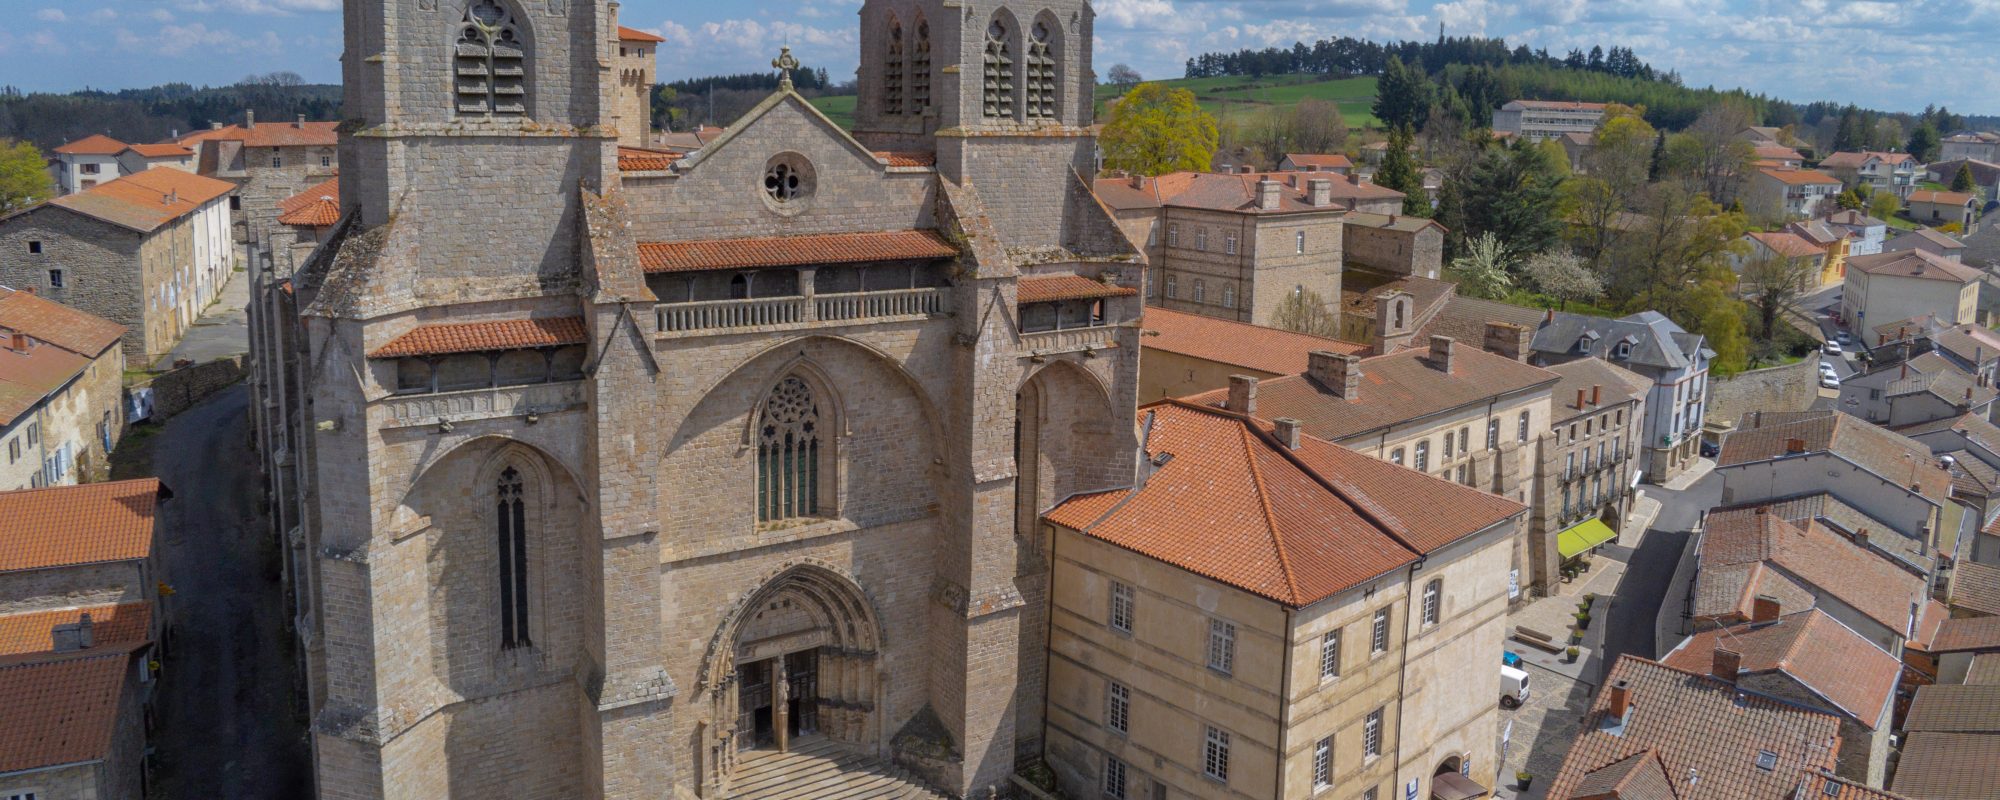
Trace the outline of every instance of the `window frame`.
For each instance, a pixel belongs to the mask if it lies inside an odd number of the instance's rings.
[[[1518,422],[1517,443],[1526,443],[1529,441],[1531,425],[1531,412],[1527,410],[1523,410],[1519,415]]]
[[[1362,739],[1364,761],[1379,758],[1382,754],[1382,747],[1384,712],[1383,707],[1378,707],[1367,715],[1364,720]]]
[[[1315,744],[1312,764],[1314,787],[1314,791],[1321,791],[1332,787],[1332,752],[1334,744],[1334,738],[1331,734],[1318,740]]]
[[[1104,727],[1120,735],[1129,734],[1130,708],[1130,687],[1117,681],[1106,681]]]
[[[1102,788],[1105,796],[1119,800],[1125,800],[1128,796],[1128,771],[1125,763],[1115,757],[1107,755],[1105,759],[1104,779]]]
[[[1442,605],[1442,578],[1433,578],[1425,583],[1422,595],[1421,618],[1423,625],[1427,627],[1438,625],[1441,619]]]
[[[1306,233],[1303,229],[1296,233],[1296,254],[1301,255],[1305,254],[1306,250]]]
[[[1233,233],[1225,233],[1224,251],[1225,255],[1238,255],[1238,243],[1237,236]]]
[[[1323,683],[1341,678],[1342,636],[1342,629],[1337,628],[1322,633],[1320,651],[1320,678]]]
[[[44,246],[42,240],[28,240],[27,245],[27,252],[31,255],[39,255],[44,253]]]
[[[50,288],[55,289],[59,289],[66,288],[66,282],[64,271],[60,268],[55,268],[47,271],[47,276]]]
[[[1489,419],[1486,450],[1490,452],[1497,449],[1499,444],[1500,430],[1500,421],[1497,416]]]
[[[1387,653],[1391,644],[1390,629],[1392,621],[1391,606],[1383,606],[1375,611],[1371,621],[1371,655],[1379,655]]]
[[[1133,632],[1132,624],[1134,620],[1136,607],[1136,590],[1132,585],[1114,580],[1111,583],[1106,624],[1113,631],[1129,635]]]
[[[1217,617],[1211,617],[1210,621],[1205,662],[1209,670],[1224,675],[1233,675],[1233,667],[1236,639],[1236,626],[1233,622]]]
[[[1231,737],[1230,733],[1211,724],[1204,724],[1203,774],[1206,778],[1227,784],[1228,780]]]
[[[1428,472],[1429,460],[1429,439],[1419,441],[1415,444],[1412,468],[1424,472]]]
[[[1400,466],[1405,465],[1405,448],[1398,447],[1391,450],[1389,461],[1394,464]]]

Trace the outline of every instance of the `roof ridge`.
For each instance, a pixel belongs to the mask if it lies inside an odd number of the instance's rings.
[[[1270,504],[1270,492],[1264,481],[1251,435],[1247,429],[1255,426],[1246,418],[1238,421],[1238,435],[1243,446],[1249,474],[1258,496],[1258,502],[1263,514],[1291,602],[1299,602],[1301,596],[1274,512]]]

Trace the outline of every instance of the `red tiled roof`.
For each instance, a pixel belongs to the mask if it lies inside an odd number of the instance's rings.
[[[1324,351],[1352,355],[1363,355],[1369,350],[1367,346],[1274,328],[1157,308],[1145,308],[1142,325],[1148,335],[1140,340],[1143,348],[1169,352],[1273,375],[1299,374],[1306,371],[1311,351]]]
[[[643,242],[639,244],[640,261],[644,272],[653,273],[731,268],[767,267],[888,261],[945,259],[959,256],[959,249],[931,229],[667,242]]]
[[[1952,581],[1950,602],[1952,607],[1988,616],[2000,615],[2000,567],[1968,560],[1958,562],[1956,574]]]
[[[28,293],[0,288],[0,426],[7,426],[67,386],[97,358],[116,345],[127,328]],[[14,332],[29,336],[28,348],[20,351],[4,345]]]
[[[1921,731],[2000,734],[2000,686],[1990,685],[1937,684],[1919,687],[1904,719],[1901,729],[1912,732]]]
[[[1937,653],[1981,650],[2000,650],[2000,616],[1988,617],[1974,617],[1950,618],[1943,621],[1932,644],[1931,650]]]
[[[1937,600],[1931,599],[1926,601],[1918,619],[1915,634],[1905,645],[1927,651],[1931,651],[1944,622],[1950,615],[1948,608]]]
[[[1808,169],[1793,169],[1781,167],[1766,167],[1759,170],[1764,176],[1788,185],[1839,185],[1839,180],[1824,173]]]
[[[620,25],[618,29],[619,41],[637,41],[658,43],[667,41],[664,37],[648,32]]]
[[[337,144],[339,121],[266,122],[247,128],[241,125],[230,125],[217,129],[197,131],[178,140],[182,144],[216,140],[237,140],[247,147],[266,147],[333,146]]]
[[[617,152],[619,171],[661,171],[669,169],[674,162],[686,155],[677,151],[628,147],[620,146]]]
[[[86,357],[95,357],[116,343],[128,330],[125,326],[29,293],[0,288],[0,328],[26,333],[36,339]]]
[[[1717,464],[1720,468],[1787,457],[1793,439],[1802,444],[1804,453],[1831,452],[1872,471],[1883,478],[1904,487],[1915,487],[1918,493],[1938,503],[1947,501],[1951,474],[1937,466],[1927,446],[1844,413],[1826,411],[1792,415],[1782,421],[1736,431],[1724,438]]]
[[[184,145],[173,143],[160,143],[156,144],[131,144],[127,149],[143,157],[152,158],[189,157],[194,155],[193,149]]]
[[[915,151],[878,151],[873,154],[890,167],[934,167],[936,163],[936,156],[934,152]]]
[[[1915,160],[1908,154],[1877,151],[1844,151],[1831,154],[1820,162],[1820,167],[1831,168],[1859,168],[1871,159],[1879,159],[1887,164],[1892,165]]]
[[[1112,209],[1127,210],[1167,206],[1255,214],[1345,211],[1347,199],[1360,201],[1402,199],[1402,193],[1368,182],[1358,182],[1351,176],[1294,172],[1284,173],[1226,174],[1179,172],[1151,178],[1125,178],[1104,178],[1094,182],[1094,190],[1100,200]],[[1257,185],[1261,179],[1270,179],[1279,185],[1279,205],[1273,210],[1259,209]],[[1327,180],[1331,188],[1331,205],[1315,207],[1310,204],[1308,191],[1311,180]]]
[[[56,147],[53,152],[66,155],[99,155],[108,156],[117,155],[130,145],[102,134],[95,134],[85,138]]]
[[[163,489],[158,480],[150,478],[115,482],[25,490],[0,493],[0,572],[148,558],[152,551],[155,509]]]
[[[129,656],[122,651],[97,655],[0,666],[0,708],[7,709],[7,724],[0,726],[0,774],[105,758],[111,748]]]
[[[1813,606],[1811,589],[1838,599],[1889,630],[1905,632],[1913,604],[1920,606],[1926,595],[1925,580],[1832,531],[1815,520],[1797,526],[1774,514],[1751,510],[1710,513],[1701,544],[1694,613],[1698,617],[1733,622],[1748,620],[1756,595],[1776,595],[1786,610],[1800,610]],[[1894,536],[1892,531],[1877,535]]]
[[[1697,673],[1707,672],[1713,663],[1714,650],[1723,646],[1741,654],[1741,670],[1752,673],[1781,672],[1794,679],[1871,730],[1889,721],[1884,712],[1897,687],[1901,671],[1901,661],[1821,611],[1816,609],[1785,615],[1770,623],[1750,623],[1700,632],[1686,639],[1663,659],[1664,665]]]
[[[1766,144],[1754,147],[1755,158],[1786,161],[1802,161],[1804,156],[1795,149],[1780,144]]]
[[[1902,796],[1869,787],[1820,770],[1808,770],[1803,777],[1797,800],[1909,800]]]
[[[1833,769],[1841,720],[1835,716],[1740,691],[1733,684],[1705,675],[1686,672],[1628,655],[1620,658],[1597,693],[1546,796],[1550,798],[1574,798],[1587,775],[1646,751],[1656,753],[1682,800],[1789,800],[1803,769]],[[1621,722],[1609,713],[1611,685],[1626,681],[1630,708]],[[1760,751],[1772,753],[1776,763],[1770,771],[1758,767]]]
[[[0,615],[0,657],[49,652],[54,648],[52,631],[56,626],[78,623],[84,613],[91,615],[93,646],[142,643],[151,639],[152,603],[138,602]]]
[[[1039,275],[1019,278],[1017,289],[1017,303],[1050,302],[1077,299],[1086,299],[1137,295],[1138,289],[1131,287],[1119,286],[1076,275]]]
[[[1942,281],[1963,284],[1979,280],[1980,271],[1970,266],[1943,258],[1925,250],[1908,250],[1850,257],[1847,261],[1848,269],[1875,275],[1884,275]]]
[[[1646,750],[1600,768],[1585,775],[1577,784],[1569,800],[1678,800],[1679,796],[1654,750]]]
[[[1288,450],[1270,436],[1270,423],[1168,400],[1140,409],[1152,422],[1145,455],[1163,463],[1141,489],[1082,494],[1056,506],[1045,516],[1051,522],[1292,607],[1303,607],[1413,562],[1420,555],[1522,514],[1521,504],[1363,456],[1330,443],[1302,435],[1299,449]]]
[[[1781,232],[1753,232],[1746,235],[1778,255],[1788,258],[1817,257],[1826,255],[1826,248],[1809,241],[1795,233]]]
[[[1299,167],[1313,167],[1321,169],[1338,169],[1351,168],[1354,164],[1345,154],[1288,154],[1284,157]]]
[[[334,177],[311,187],[280,202],[278,221],[283,224],[306,227],[328,227],[338,222],[340,215],[340,201],[339,178]]]
[[[371,353],[370,358],[381,358],[506,350],[581,344],[588,341],[582,317],[561,317],[462,323],[426,324],[403,334]]]
[[[1891,788],[1899,794],[1920,800],[1990,800],[2000,796],[2000,735],[1933,732],[1909,733],[1905,739]]]
[[[121,177],[80,192],[49,200],[49,205],[60,207],[97,219],[144,233],[198,210],[205,204],[236,190],[234,184],[175,169],[152,169]]]
[[[1908,199],[1908,203],[1927,203],[1962,206],[1972,203],[1978,198],[1974,195],[1967,193],[1920,189],[1912,192]]]

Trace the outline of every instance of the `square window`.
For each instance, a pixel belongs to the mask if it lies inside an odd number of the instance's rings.
[[[229,208],[232,210],[241,210],[241,197],[236,195],[231,195],[229,199]]]
[[[41,254],[43,251],[43,245],[41,241],[37,240],[30,240],[27,244],[27,249],[29,254]]]
[[[1375,787],[1371,787],[1363,791],[1361,796],[1361,800],[1378,800],[1378,789]]]
[[[1777,753],[1767,750],[1759,750],[1756,760],[1756,765],[1758,769],[1766,771],[1774,771],[1777,763]]]
[[[1206,726],[1205,734],[1204,765],[1204,774],[1209,778],[1219,781],[1228,782],[1230,734],[1212,726]]]
[[[50,288],[64,288],[64,274],[62,269],[53,269],[48,271],[48,281]]]
[[[1233,662],[1236,628],[1233,623],[1218,619],[1211,619],[1210,626],[1207,659],[1207,666],[1211,669],[1229,675],[1233,668]]]
[[[1109,626],[1116,631],[1127,633],[1132,631],[1134,604],[1134,589],[1130,585],[1114,581],[1111,588]]]

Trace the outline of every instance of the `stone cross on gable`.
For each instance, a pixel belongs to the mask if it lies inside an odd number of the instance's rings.
[[[800,67],[798,60],[791,55],[789,46],[783,46],[779,57],[772,62],[772,66],[780,71],[779,91],[789,92],[794,90],[794,85],[792,79],[792,72]]]

